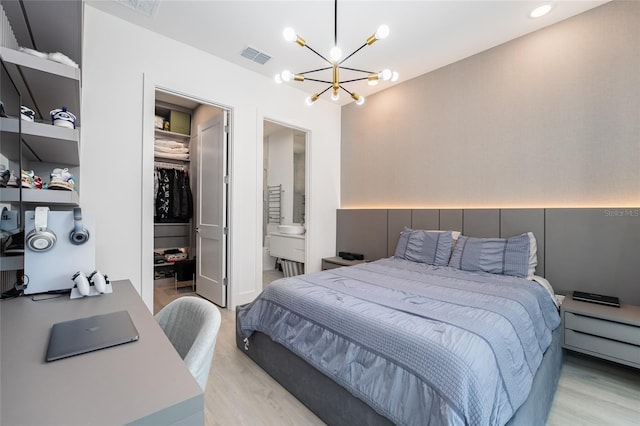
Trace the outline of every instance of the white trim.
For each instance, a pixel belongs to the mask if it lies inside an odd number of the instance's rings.
[[[155,98],[156,91],[160,91],[224,110],[227,124],[229,124],[227,147],[227,174],[232,180],[233,148],[233,137],[232,124],[233,108],[195,96],[161,85],[147,73],[143,73],[143,106],[142,129],[141,202],[141,275],[141,281],[138,290],[143,300],[153,314],[154,299],[153,246],[154,224],[153,219],[153,200],[154,136]],[[227,240],[227,259],[226,276],[228,284],[227,293],[227,306],[229,306],[233,299],[231,295],[233,262],[232,253],[232,184],[227,186],[227,207],[226,224],[230,230]],[[152,283],[145,287],[144,283]]]

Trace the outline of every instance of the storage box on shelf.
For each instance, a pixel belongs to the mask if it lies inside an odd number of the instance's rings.
[[[170,124],[169,129],[171,132],[178,133],[186,135],[190,135],[190,115],[184,112],[173,110],[171,110],[169,120]]]
[[[156,130],[160,130],[168,131],[171,135],[180,137],[180,136],[189,138],[191,131],[191,110],[162,101],[157,101],[155,107],[155,116],[161,118],[163,121],[163,125],[161,129],[156,126]]]
[[[569,296],[563,302],[561,306],[561,314],[563,326],[563,347],[575,351],[634,367],[640,369],[640,307],[626,304],[622,304],[619,308],[574,300]]]

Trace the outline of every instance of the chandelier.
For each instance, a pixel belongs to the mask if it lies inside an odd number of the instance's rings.
[[[378,40],[386,38],[389,34],[389,27],[385,25],[380,25],[375,33],[366,39],[364,43],[350,54],[342,59],[342,50],[338,47],[337,36],[337,0],[334,1],[334,45],[330,50],[328,59],[308,45],[306,41],[296,33],[294,29],[289,27],[284,29],[283,34],[285,40],[296,43],[301,47],[305,47],[326,62],[329,66],[298,73],[293,73],[289,70],[285,70],[275,76],[276,83],[288,82],[292,80],[297,82],[310,81],[328,84],[325,89],[306,98],[306,105],[312,105],[322,95],[331,89],[331,99],[335,101],[339,100],[340,89],[348,93],[357,105],[363,105],[365,97],[346,89],[343,84],[367,80],[369,85],[376,85],[379,80],[394,82],[398,80],[398,73],[387,69],[376,72],[346,67],[341,65],[362,49],[373,44]],[[340,79],[340,70],[345,70],[366,75],[361,77],[344,80]],[[332,70],[332,80],[326,80],[308,77],[312,74]]]

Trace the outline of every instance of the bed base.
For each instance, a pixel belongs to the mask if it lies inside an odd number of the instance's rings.
[[[355,424],[378,425],[393,425],[391,421],[378,413],[369,406],[299,357],[263,333],[254,332],[250,338],[247,351],[241,335],[236,330],[236,346],[328,425],[338,425],[350,426]],[[535,377],[529,397],[517,411],[507,424],[509,426],[527,426],[544,425],[549,413],[557,386],[563,360],[563,353],[561,345],[561,326],[553,332],[552,343],[545,353],[542,363]]]

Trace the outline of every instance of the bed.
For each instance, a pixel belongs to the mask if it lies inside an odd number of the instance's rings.
[[[505,239],[458,236],[450,231],[426,231],[405,228],[399,239],[394,256],[363,264],[281,279],[269,285],[255,301],[236,309],[237,346],[328,424],[481,425],[544,424],[551,405],[562,363],[559,317],[552,290],[546,281],[532,275],[535,265],[535,238],[529,233]]]

